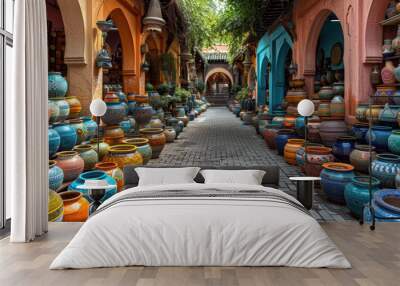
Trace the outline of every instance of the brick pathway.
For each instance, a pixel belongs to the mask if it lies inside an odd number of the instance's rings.
[[[296,186],[288,179],[292,176],[303,176],[298,168],[287,164],[282,157],[277,155],[276,151],[267,148],[262,138],[256,134],[255,129],[250,126],[246,126],[225,107],[215,107],[210,109],[195,120],[189,123],[189,125],[174,143],[168,144],[163,151],[159,159],[155,160],[151,160],[150,165],[161,165],[174,167],[204,165],[231,166],[277,165],[281,168],[280,189],[292,195],[295,195]],[[320,221],[340,221],[353,219],[346,207],[333,204],[326,201],[322,192],[317,191],[314,197],[314,206],[312,213],[315,218]]]

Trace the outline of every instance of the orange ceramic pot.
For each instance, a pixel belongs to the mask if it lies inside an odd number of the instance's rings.
[[[295,125],[296,117],[294,116],[286,115],[283,123],[283,127],[286,128],[290,129],[295,127]]]
[[[152,159],[158,158],[164,147],[166,143],[166,137],[163,131],[163,129],[159,128],[145,128],[140,130],[141,135],[149,140],[149,143],[152,149]]]
[[[285,99],[289,104],[296,105],[302,100],[306,98],[307,94],[304,90],[289,90],[286,95]]]
[[[292,88],[298,89],[302,89],[305,85],[305,80],[303,79],[294,79],[290,81],[289,82],[289,86]]]
[[[113,178],[117,182],[117,186],[118,192],[119,192],[123,191],[124,183],[125,185],[123,171],[119,168],[117,163],[111,162],[100,162],[102,163],[98,163],[95,165],[95,169],[100,170],[104,172]]]
[[[104,131],[103,135],[104,139],[104,142],[111,146],[122,144],[125,134],[123,130],[123,129],[116,125],[114,126],[115,125],[111,126],[104,127]]]
[[[81,113],[82,109],[81,103],[76,96],[69,96],[71,97],[66,97],[65,99],[69,105],[70,111],[68,118],[68,119],[72,119],[79,118]]]
[[[64,210],[63,221],[66,222],[85,222],[89,215],[89,202],[83,197],[82,193],[73,191],[61,192],[60,195],[63,201],[64,206]]]
[[[149,146],[149,141],[147,138],[143,138],[137,137],[139,138],[132,138],[124,140],[124,143],[129,145],[133,145],[137,147],[137,152],[138,152],[142,155],[143,159],[143,164],[145,165],[148,163],[152,156],[152,149],[150,145]]]
[[[148,103],[149,101],[149,99],[147,95],[138,95],[138,94],[134,96],[134,98],[135,102],[140,103]]]
[[[289,139],[287,144],[285,145],[284,152],[284,157],[287,163],[292,164],[290,165],[295,165],[297,164],[296,159],[296,152],[304,145],[305,141],[306,140],[300,139]]]
[[[109,153],[104,157],[103,162],[108,162],[115,163],[123,170],[125,166],[131,165],[132,166],[139,166],[143,165],[143,159],[142,155],[138,152],[137,151],[137,147],[133,145],[123,144],[119,145],[109,147]]]
[[[56,154],[57,156],[56,160],[57,164],[57,166],[61,168],[63,170],[64,174],[64,182],[69,182],[75,180],[84,170],[84,166],[85,164],[83,159],[79,156],[78,152],[74,151],[63,151],[65,152],[60,152]]]

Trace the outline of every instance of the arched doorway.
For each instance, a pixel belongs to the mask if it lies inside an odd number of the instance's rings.
[[[105,42],[105,47],[111,57],[112,61],[112,67],[109,69],[103,69],[103,83],[105,86],[114,85],[119,85],[123,86],[122,70],[123,62],[123,52],[120,34],[119,34],[118,30],[111,30],[107,35]],[[111,18],[107,19],[108,20]]]
[[[155,89],[160,83],[161,77],[160,68],[161,70],[160,63],[160,57],[161,55],[160,48],[157,43],[157,40],[154,35],[149,35],[146,39],[146,47],[147,51],[145,55],[145,59],[147,66],[148,64],[148,69],[145,73],[145,80],[146,84],[150,83]]]
[[[206,94],[207,100],[211,103],[215,105],[225,105],[228,100],[230,96],[230,92],[233,85],[233,78],[232,74],[228,71],[224,69],[220,68],[215,68],[207,73],[205,80],[206,86]]]

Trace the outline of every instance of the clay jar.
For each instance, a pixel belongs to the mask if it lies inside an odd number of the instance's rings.
[[[379,122],[379,117],[380,113],[383,108],[383,106],[381,105],[372,105],[371,108],[368,108],[368,105],[365,112],[365,116],[367,121],[372,120],[373,123],[375,123]]]
[[[83,122],[84,126],[85,134],[85,140],[90,140],[96,136],[97,129],[98,127],[96,122],[89,116],[86,116],[81,118]]]
[[[95,166],[98,161],[99,161],[97,152],[95,151],[91,145],[77,145],[79,146],[75,146],[74,151],[78,152],[79,156],[84,160],[84,170],[87,171],[92,170]]]
[[[351,136],[343,136],[338,138],[335,144],[333,145],[332,152],[334,155],[338,160],[338,161],[349,162],[349,157],[351,152],[354,150],[355,146],[356,138]]]
[[[68,90],[68,83],[65,78],[64,78],[60,72],[49,72],[48,75],[48,96],[51,97],[64,97],[66,94]]]
[[[390,188],[395,188],[395,179],[400,170],[400,156],[392,154],[379,154],[376,158],[372,163],[372,174],[370,174],[380,180],[383,187]]]
[[[279,130],[275,139],[277,150],[279,155],[284,155],[284,150],[286,143],[287,145],[288,140],[293,138],[296,137],[295,131],[290,129],[283,129]]]
[[[356,145],[355,149],[351,152],[350,157],[350,162],[355,168],[355,170],[364,173],[368,174],[369,172],[370,157],[372,157],[372,160],[375,160],[376,156],[375,147],[372,146],[372,152],[370,152],[370,149],[368,145]],[[372,156],[369,155],[371,154]]]
[[[166,127],[164,131],[164,133],[166,137],[166,141],[167,143],[171,143],[174,142],[174,141],[176,137],[176,132],[174,128],[170,127]]]
[[[309,176],[315,177],[319,177],[321,172],[323,168],[322,167],[323,164],[328,162],[332,162],[336,159],[332,153],[332,149],[331,148],[316,146],[311,146],[306,148],[306,152],[305,156],[306,160],[305,165],[305,173]]]
[[[319,105],[318,112],[318,116],[323,117],[327,117],[331,116],[330,109],[330,102],[321,102]]]
[[[103,162],[110,162],[115,163],[123,170],[125,166],[139,166],[143,165],[143,159],[142,155],[138,152],[137,151],[137,147],[133,145],[124,144],[122,145],[111,146],[109,149],[109,153],[104,157]]]
[[[385,66],[381,71],[382,82],[385,84],[394,84],[396,80],[395,81],[394,70],[395,68],[392,61],[389,60],[385,62]]]
[[[332,100],[330,103],[330,112],[331,116],[336,117],[344,117],[345,115],[345,106],[344,99],[342,96],[338,95],[336,95]]]
[[[118,192],[119,192],[123,191],[124,185],[125,184],[123,171],[119,168],[117,163],[109,162],[100,162],[95,165],[95,169],[99,170],[104,172],[110,176],[117,182],[117,186]]]
[[[345,204],[344,191],[347,184],[350,183],[355,176],[354,167],[348,164],[330,162],[323,164],[323,170],[320,175],[321,177],[321,185],[324,192],[329,200],[336,203],[341,204]]]
[[[333,145],[336,141],[337,138],[341,136],[346,136],[348,132],[347,127],[345,122],[341,120],[331,120],[329,121],[325,121],[321,122],[320,129],[320,134],[323,144],[329,147],[333,146]]]
[[[390,136],[389,135],[388,141],[388,145],[390,152],[394,153],[395,154],[400,155],[400,131],[398,130],[394,130]]]
[[[76,151],[63,151],[65,152],[61,152],[57,153],[57,159],[56,157],[57,166],[61,168],[63,170],[64,174],[64,182],[69,182],[75,180],[79,175],[81,173],[84,171],[84,161],[79,155]]]
[[[375,147],[378,152],[384,152],[388,150],[388,141],[389,137],[392,133],[392,128],[387,126],[373,126],[371,129],[371,135],[372,136],[370,136],[370,131],[367,132],[365,137],[367,142],[369,143],[370,139],[370,137],[371,137],[372,144]]]
[[[304,90],[289,90],[285,98],[288,103],[293,105],[297,105],[300,101],[306,98],[307,94]]]
[[[58,133],[53,129],[51,125],[49,125],[48,129],[48,133],[49,151],[49,157],[51,157],[58,151],[61,141],[61,139]]]
[[[149,140],[145,138],[141,138],[137,137],[139,138],[132,138],[124,140],[125,145],[126,144],[133,145],[137,147],[137,151],[142,155],[143,159],[143,164],[145,165],[148,163],[152,156],[152,149],[150,145],[149,144]]]
[[[50,119],[51,123],[52,122],[64,121],[69,116],[70,110],[68,102],[62,97],[60,98],[49,98],[49,102],[51,102],[52,108],[52,113]]]
[[[66,191],[68,192],[59,193],[63,201],[64,207],[64,211],[63,222],[85,222],[89,215],[89,203],[83,196],[80,192],[70,191]]]
[[[149,143],[152,149],[152,159],[154,159],[158,158],[164,147],[166,143],[166,137],[163,132],[163,129],[159,128],[145,128],[140,130],[141,135],[149,140]]]
[[[98,139],[96,138],[94,138],[90,140],[90,144],[93,148],[98,154],[99,158],[99,161],[102,161],[104,157],[104,156],[108,154],[108,150],[110,146],[102,140],[101,139],[98,145]]]
[[[279,130],[281,126],[281,124],[277,123],[279,124],[267,124],[267,125],[262,135],[263,135],[265,141],[268,147],[273,150],[276,149],[276,143],[275,139]]]
[[[318,94],[320,99],[323,100],[330,100],[334,97],[335,93],[335,92],[331,86],[323,86],[319,92]]]
[[[121,129],[119,125],[112,125],[114,126],[110,126],[104,127],[104,131],[103,135],[104,139],[104,142],[110,145],[111,146],[122,144],[125,136],[125,134],[122,128]]]
[[[356,109],[356,119],[362,122],[368,121],[367,120],[366,113],[369,108],[369,105],[367,104],[359,104]]]
[[[112,93],[107,93],[104,98],[104,102],[105,102],[107,106],[107,110],[103,117],[102,118],[103,122],[107,125],[118,125],[124,118],[126,114],[126,110],[124,105],[120,102],[119,98],[116,94]]]
[[[57,123],[53,125],[53,129],[57,132],[60,137],[60,143],[59,150],[62,151],[66,151],[70,150],[76,145],[77,139],[77,134],[74,128],[69,125],[70,124],[64,123]]]
[[[296,154],[297,150],[301,148],[304,144],[305,140],[301,139],[289,139],[287,144],[285,145],[284,152],[284,157],[287,163],[292,164],[290,165],[295,165],[297,164],[296,159]]]
[[[72,119],[68,121],[70,127],[74,128],[75,132],[76,132],[77,138],[76,144],[81,144],[86,138],[86,131],[84,123],[83,125],[83,120],[79,119]]]
[[[63,170],[59,167],[57,165],[56,161],[52,160],[50,160],[49,163],[49,169],[48,173],[49,181],[49,187],[50,189],[55,191],[60,188],[62,184],[64,179],[64,175]]]
[[[68,117],[66,118],[71,119],[79,118],[80,115],[82,110],[82,107],[80,102],[76,96],[69,96],[71,97],[66,97],[65,99],[67,102],[69,106],[70,111]]]

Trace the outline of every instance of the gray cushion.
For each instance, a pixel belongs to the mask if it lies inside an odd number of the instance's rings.
[[[235,166],[231,167],[225,166],[217,166],[219,167],[211,166],[195,166],[204,169],[210,169],[233,170],[264,170],[266,173],[263,178],[262,182],[262,186],[279,187],[280,169],[276,166],[257,166],[243,167]],[[125,184],[125,189],[137,186],[139,181],[138,175],[135,170],[136,167],[132,166],[128,166],[124,168]],[[199,172],[195,178],[194,181],[198,183],[204,183],[204,178]],[[143,166],[146,168],[170,168],[172,167],[158,166]],[[190,165],[186,167],[191,167]]]

